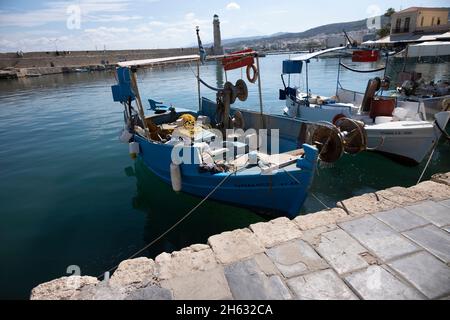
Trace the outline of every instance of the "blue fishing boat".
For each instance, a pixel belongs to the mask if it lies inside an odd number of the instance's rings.
[[[149,169],[164,182],[172,185],[174,192],[184,192],[206,199],[211,199],[253,209],[272,214],[294,216],[298,215],[310,188],[318,160],[321,156],[335,159],[339,156],[329,156],[337,151],[328,142],[337,140],[328,138],[325,133],[316,137],[316,145],[305,144],[305,134],[311,129],[306,122],[281,116],[264,114],[262,108],[261,84],[258,78],[258,86],[260,94],[260,112],[244,110],[230,107],[236,100],[245,101],[248,95],[247,84],[242,78],[234,84],[227,82],[223,88],[214,88],[203,81],[199,75],[202,57],[194,55],[188,56],[125,62],[120,62],[117,71],[118,84],[112,87],[114,101],[119,102],[124,106],[125,127],[120,140],[129,143],[131,157],[140,157]],[[137,83],[137,70],[142,68],[181,63],[197,65],[197,72],[199,103],[199,111],[180,109],[171,107],[167,109],[155,108],[155,103],[151,103],[150,114],[145,114]],[[235,64],[237,60],[252,61],[256,60],[257,64],[251,67],[257,71],[252,78],[254,83],[259,73],[259,57],[257,52],[247,51],[233,55],[208,58],[219,62],[225,59]],[[200,96],[201,83],[216,92],[217,100],[213,102]],[[324,125],[319,131],[333,135],[336,131]]]

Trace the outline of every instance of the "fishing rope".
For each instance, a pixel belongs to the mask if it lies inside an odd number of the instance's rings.
[[[438,141],[436,141],[436,142],[431,153],[426,165],[416,185],[420,184],[430,164],[438,145]]]
[[[329,207],[322,201],[312,192],[309,193],[326,209],[329,210],[332,209]],[[299,184],[301,184],[294,176],[285,169],[283,169],[291,178]]]
[[[371,73],[378,72],[382,71],[386,69],[386,66],[381,68],[370,70],[360,70],[354,69],[342,63],[340,63],[341,66],[350,71],[358,73]]]
[[[439,121],[435,121],[435,123],[437,127],[447,141],[450,141],[450,136],[446,131],[442,129],[438,122]]]
[[[232,175],[238,173],[237,172],[232,172],[227,175],[207,196],[203,199],[191,210],[184,216],[162,234],[144,247],[135,253],[125,260],[133,259],[134,258],[141,253],[146,250],[164,237],[181,223],[185,220],[191,215],[219,189]],[[104,277],[105,273],[109,273],[118,268],[119,265],[117,265],[96,277],[99,278]]]

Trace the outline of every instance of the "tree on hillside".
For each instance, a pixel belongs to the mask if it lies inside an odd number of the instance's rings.
[[[391,23],[392,22],[389,22],[379,30],[378,29],[377,35],[381,38],[386,37],[386,36],[390,35]],[[389,8],[383,16],[390,17],[396,12],[394,8]]]
[[[390,17],[397,11],[393,8],[389,8],[384,15],[384,16],[389,17]]]

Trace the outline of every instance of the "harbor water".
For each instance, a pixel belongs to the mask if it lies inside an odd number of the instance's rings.
[[[173,193],[171,187],[161,182],[139,161],[133,162],[128,155],[128,145],[119,143],[118,137],[123,125],[122,106],[112,101],[110,86],[115,84],[114,74],[109,72],[65,74],[0,82],[0,298],[28,298],[31,289],[38,284],[65,275],[69,266],[79,266],[82,275],[100,274],[127,258],[157,237],[198,204],[201,199],[187,195]],[[337,201],[368,192],[395,186],[410,186],[416,183],[425,165],[406,167],[375,153],[363,153],[356,156],[347,156],[331,167],[319,167],[311,191],[316,197],[310,196],[302,209],[302,214],[322,210],[326,206],[333,207]],[[269,219],[248,210],[209,201],[160,241],[142,254],[152,258],[162,252],[169,252],[197,243],[205,243],[209,236]],[[197,84],[193,74],[195,66],[179,66],[170,68],[148,70],[139,74],[141,96],[145,101],[150,98],[161,101],[166,104],[194,110],[198,108]],[[288,56],[276,55],[261,59],[263,93],[265,112],[282,114],[283,102],[278,100],[278,91],[282,86],[280,77],[281,63]],[[310,79],[309,86],[314,93],[332,96],[336,89],[338,59],[331,58],[311,61],[309,68]],[[428,178],[434,173],[450,171],[450,144],[441,140],[424,178]],[[240,70],[224,75],[220,66],[213,64],[202,66],[202,77],[208,83],[219,86],[227,80],[234,82],[242,76]],[[423,73],[426,80],[441,79],[450,80],[450,64],[417,64],[407,68]],[[369,75],[351,73],[343,69],[340,82],[346,88],[364,91]],[[248,101],[236,105],[259,111],[257,88],[252,84]],[[392,64],[390,72],[393,77],[404,66]],[[202,88],[203,95],[214,100],[214,93]],[[304,86],[298,77],[290,80]],[[367,65],[369,70],[377,65]]]

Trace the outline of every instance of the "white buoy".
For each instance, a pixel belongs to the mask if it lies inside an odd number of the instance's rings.
[[[130,144],[129,142],[129,152],[132,159],[136,159],[138,154],[140,153],[139,143],[135,142],[131,142]]]
[[[170,168],[170,172],[172,187],[175,192],[180,192],[182,189],[182,182],[180,166],[173,163],[171,163]]]

